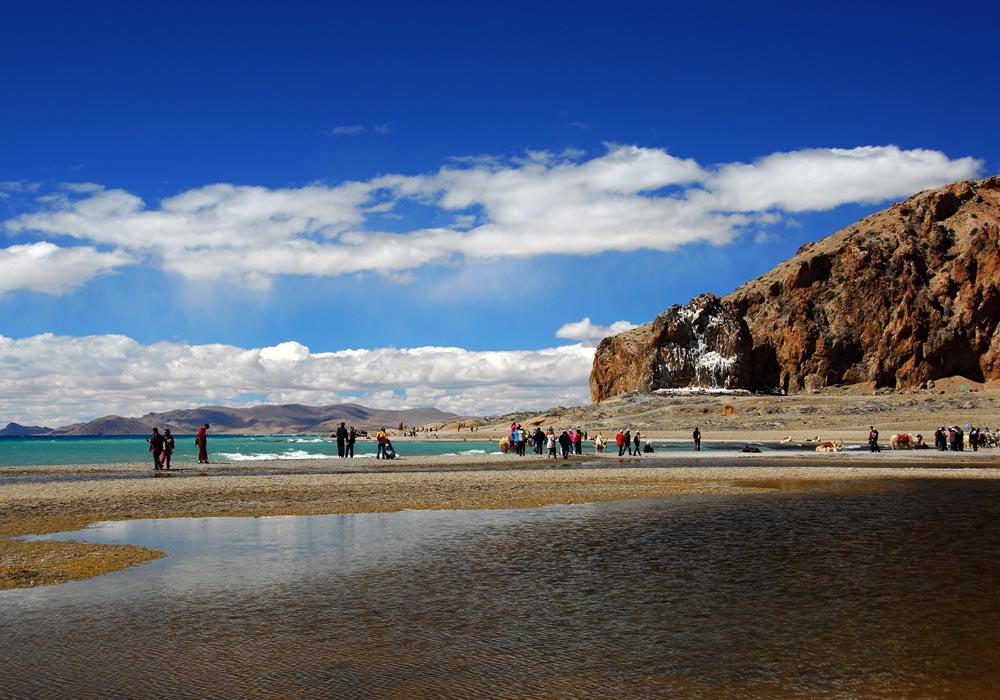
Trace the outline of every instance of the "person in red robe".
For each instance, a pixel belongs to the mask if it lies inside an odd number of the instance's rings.
[[[208,463],[207,442],[207,430],[209,429],[210,425],[206,423],[198,430],[197,436],[195,441],[199,448],[199,463]]]

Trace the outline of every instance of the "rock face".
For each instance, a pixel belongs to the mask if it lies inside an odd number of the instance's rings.
[[[733,351],[715,376],[681,371],[677,359],[692,349],[691,339],[662,332],[670,309],[650,324],[604,340],[597,349],[591,379],[592,400],[596,402],[632,389],[647,392],[666,387],[705,386],[754,389],[768,388],[790,393],[836,384],[866,383],[873,387],[908,388],[942,377],[960,375],[974,381],[1000,379],[1000,196],[1000,177],[959,183],[918,194],[815,243],[804,245],[796,256],[719,300],[717,317],[735,319],[726,323],[735,335],[726,345],[711,328],[703,338],[706,352]],[[749,330],[749,344],[740,335],[744,325]],[[686,308],[700,305],[701,296]]]
[[[675,305],[658,316],[654,322],[606,339],[599,345],[591,377],[591,387],[600,386],[608,397],[641,387],[646,391],[675,387],[700,386],[716,386],[728,388],[741,388],[752,381],[752,368],[749,363],[752,347],[752,339],[747,324],[711,293],[696,298],[686,306]]]

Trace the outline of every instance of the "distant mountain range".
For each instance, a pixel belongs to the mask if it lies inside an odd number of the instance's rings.
[[[461,416],[431,408],[396,410],[371,409],[355,404],[339,404],[316,407],[293,404],[281,405],[264,405],[245,408],[230,408],[215,406],[176,410],[162,413],[151,413],[141,417],[104,416],[88,422],[53,428],[9,423],[6,428],[0,430],[0,436],[64,435],[68,436],[139,435],[150,433],[153,427],[168,428],[175,434],[195,434],[199,427],[208,422],[214,434],[332,434],[342,421],[361,430],[376,430],[382,427],[398,428],[399,424],[419,427],[445,424],[462,420]]]

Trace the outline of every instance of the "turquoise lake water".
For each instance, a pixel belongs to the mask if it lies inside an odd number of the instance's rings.
[[[125,436],[121,437],[34,437],[0,438],[0,468],[16,466],[146,462],[151,460],[145,436]],[[336,441],[318,436],[264,436],[210,436],[208,442],[210,460],[214,462],[264,461],[325,458],[338,459]],[[400,456],[479,454],[499,451],[495,442],[477,441],[414,440],[393,442]],[[175,436],[176,444],[173,460],[175,464],[197,461],[198,450],[193,435]],[[373,439],[356,443],[355,459],[374,459],[377,445]]]
[[[0,437],[0,468],[39,465],[116,464],[151,461],[145,436],[93,437],[61,437]],[[256,462],[299,459],[338,459],[336,441],[319,436],[300,435],[234,436],[209,437],[209,456],[212,463]],[[392,442],[400,457],[500,454],[496,441],[476,440],[399,439]],[[173,458],[174,464],[197,463],[197,448],[193,435],[175,436],[176,448]],[[690,451],[692,446],[687,442],[653,441],[655,453]],[[357,442],[354,459],[374,459],[377,445],[373,439]],[[763,451],[813,451],[812,446],[806,446],[753,443]],[[702,442],[702,450],[735,452],[743,447],[742,443]],[[583,454],[593,454],[593,444],[584,443]]]

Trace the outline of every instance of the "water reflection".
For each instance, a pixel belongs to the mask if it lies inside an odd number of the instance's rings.
[[[0,594],[0,631],[4,639],[4,697],[131,697],[392,698],[397,697],[626,698],[994,698],[1000,694],[1000,567],[1000,488],[990,483],[951,481],[805,494],[687,498],[516,511],[432,512],[292,518],[162,520],[111,524],[86,534],[94,541],[135,543],[165,549],[169,556],[132,570],[90,581]]]

